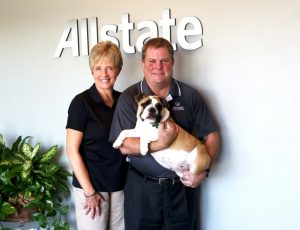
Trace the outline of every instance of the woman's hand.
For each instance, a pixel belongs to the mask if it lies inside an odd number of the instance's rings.
[[[85,213],[87,215],[91,214],[91,218],[94,219],[95,216],[98,215],[100,216],[101,214],[101,202],[104,202],[108,200],[108,197],[105,197],[99,193],[96,192],[94,195],[85,198],[85,202],[84,209],[86,210]]]

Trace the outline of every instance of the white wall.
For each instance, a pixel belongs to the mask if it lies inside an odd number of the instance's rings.
[[[296,143],[300,138],[300,132],[295,129],[300,127],[300,77],[300,2],[295,0],[255,0],[251,1],[223,0],[149,1],[100,1],[95,0],[79,1],[69,0],[49,1],[29,0],[25,1],[11,0],[0,0],[0,133],[4,134],[7,144],[19,135],[29,135],[34,137],[32,142],[41,142],[43,146],[61,145],[61,153],[65,153],[65,128],[68,106],[73,96],[91,85],[92,79],[89,71],[87,56],[73,57],[70,50],[65,50],[60,59],[53,56],[68,19],[98,17],[99,26],[110,24],[120,24],[122,13],[129,13],[131,22],[137,23],[146,20],[160,21],[162,9],[170,8],[172,18],[180,19],[189,16],[196,16],[201,20],[204,30],[203,47],[195,51],[188,52],[181,49],[176,55],[176,59],[175,78],[192,84],[203,93],[217,118],[222,138],[222,151],[210,178],[202,185],[202,230],[265,230],[300,229],[299,213],[300,209],[300,193],[299,174],[300,148]],[[116,88],[122,90],[142,77],[139,61],[140,55],[136,54],[124,54],[125,64]],[[68,164],[64,154],[61,161]],[[134,32],[132,41],[138,35]]]

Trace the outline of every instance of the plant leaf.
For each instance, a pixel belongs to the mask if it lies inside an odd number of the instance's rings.
[[[33,167],[32,162],[33,161],[27,160],[23,163],[23,166],[22,164],[23,170],[21,172],[21,177],[23,181],[27,180],[30,174]]]
[[[68,206],[63,206],[60,210],[60,212],[64,215],[66,215],[67,214],[69,210],[69,206],[67,205]]]
[[[0,132],[0,144],[1,146],[5,146],[5,142],[4,141],[3,136]]]
[[[60,167],[58,165],[54,164],[45,164],[47,165],[43,165],[43,167],[39,170],[41,174],[45,177],[50,177],[60,169]]]
[[[47,150],[48,151],[44,153],[40,160],[41,163],[46,162],[50,160],[56,155],[57,151],[57,145],[53,146]]]
[[[39,143],[35,145],[31,153],[30,158],[31,159],[33,159],[37,154],[40,148],[40,143]]]
[[[3,202],[0,208],[0,213],[7,215],[12,214],[17,212],[16,208],[7,202]]]
[[[22,138],[20,135],[17,140],[13,143],[12,147],[12,151],[14,152],[18,152],[19,148],[19,145],[22,140]]]
[[[30,157],[32,153],[32,148],[28,143],[24,143],[21,147],[21,152],[25,154],[26,156],[30,158]]]
[[[32,194],[30,191],[25,191],[23,196],[26,201]]]

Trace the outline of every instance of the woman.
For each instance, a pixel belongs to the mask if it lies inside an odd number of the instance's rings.
[[[79,230],[84,229],[92,230],[95,229],[124,229],[124,219],[123,202],[124,200],[123,189],[125,181],[126,169],[125,159],[120,152],[112,147],[108,140],[112,119],[116,104],[120,93],[113,89],[116,80],[122,68],[123,62],[120,50],[116,45],[111,42],[107,41],[98,43],[93,47],[89,56],[89,64],[94,79],[94,83],[90,88],[79,94],[72,100],[68,112],[66,142],[67,154],[73,170],[73,180],[77,226]]]

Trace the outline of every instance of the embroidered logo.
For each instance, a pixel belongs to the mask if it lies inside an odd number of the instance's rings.
[[[184,111],[184,107],[182,106],[181,106],[180,102],[175,102],[173,107],[172,110],[175,111]]]

